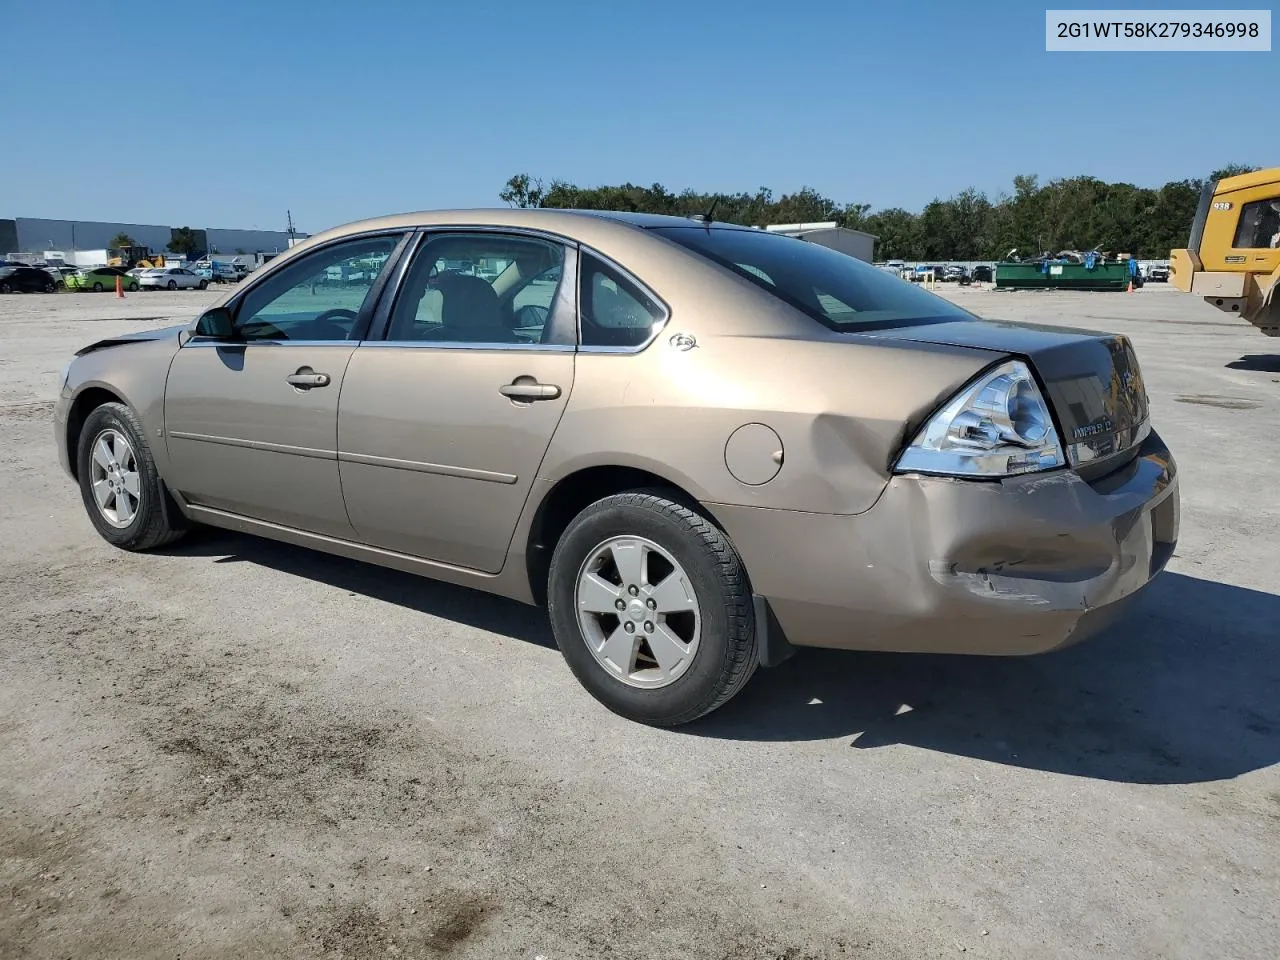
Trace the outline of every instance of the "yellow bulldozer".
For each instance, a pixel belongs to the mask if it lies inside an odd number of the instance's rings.
[[[116,247],[109,251],[108,265],[123,269],[165,267],[165,261],[163,254],[154,254],[150,247],[139,245]]]
[[[1192,226],[1188,248],[1171,251],[1170,282],[1181,291],[1202,296],[1206,302],[1224,311],[1240,315],[1269,336],[1280,336],[1280,166],[1212,181],[1204,186]]]

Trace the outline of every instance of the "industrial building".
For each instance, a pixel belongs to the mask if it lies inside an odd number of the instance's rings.
[[[136,244],[146,246],[159,254],[168,251],[175,227],[162,225],[27,218],[0,219],[0,259],[9,254],[29,254],[45,259],[59,259],[76,266],[95,266],[106,262],[108,248],[115,237],[122,233],[128,235]],[[197,242],[196,255],[209,254],[220,260],[276,254],[287,250],[291,244],[290,234],[284,231],[208,228],[192,228]],[[305,234],[295,232],[292,242],[305,238]]]
[[[765,230],[799,238],[827,247],[869,263],[873,261],[876,236],[857,230],[841,227],[835,222],[813,222],[805,223],[768,225]]]

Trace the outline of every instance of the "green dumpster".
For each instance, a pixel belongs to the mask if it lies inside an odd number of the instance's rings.
[[[997,262],[995,269],[995,287],[1006,289],[1055,289],[1089,291],[1126,291],[1131,281],[1140,286],[1140,277],[1136,275],[1135,262],[1128,260],[1086,260],[1082,262],[1047,260],[1023,262]]]

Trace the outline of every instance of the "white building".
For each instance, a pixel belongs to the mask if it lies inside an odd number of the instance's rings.
[[[835,222],[814,222],[806,223],[767,225],[764,230],[796,237],[833,249],[869,263],[873,261],[875,242],[877,238],[873,235],[857,230],[841,227]]]
[[[63,251],[65,262],[85,266],[99,265],[106,262],[111,241],[121,233],[158,254],[166,253],[177,227],[165,225],[63,220],[18,217],[11,219],[0,218],[0,259],[12,253],[39,253],[45,251]],[[282,253],[305,234],[290,235],[287,231],[190,227],[195,237],[197,255],[212,255],[221,260],[231,260],[238,256],[250,259]]]

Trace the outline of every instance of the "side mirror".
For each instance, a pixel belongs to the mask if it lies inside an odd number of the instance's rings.
[[[234,339],[234,325],[232,315],[226,307],[216,307],[207,311],[199,317],[195,330],[195,335],[226,340]]]

